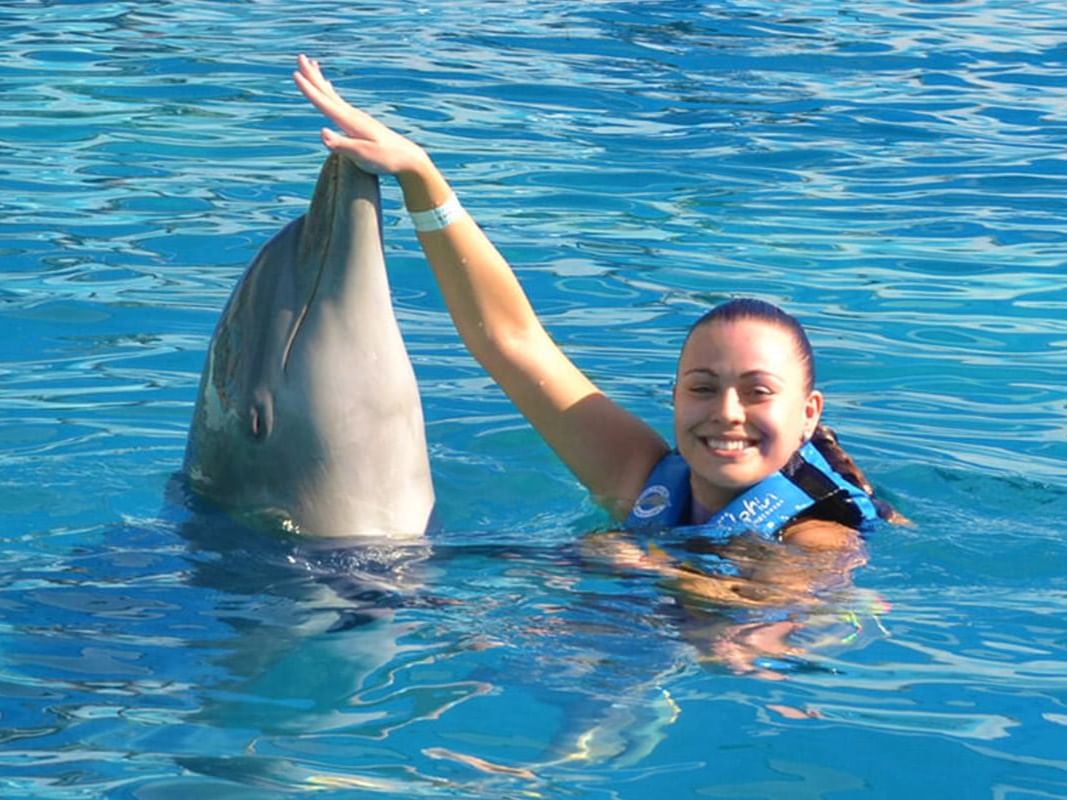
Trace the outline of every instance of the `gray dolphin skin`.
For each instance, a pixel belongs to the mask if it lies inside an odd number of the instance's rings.
[[[216,328],[208,352],[187,444],[184,469],[189,488],[241,519],[318,537],[351,536],[418,537],[427,531],[434,503],[421,404],[412,368],[394,316],[383,256],[379,180],[335,153],[325,160],[308,212],[282,229],[257,255],[234,290]]]

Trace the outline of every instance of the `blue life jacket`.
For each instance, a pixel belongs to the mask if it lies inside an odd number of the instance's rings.
[[[797,451],[783,468],[742,493],[691,532],[721,541],[746,532],[754,532],[769,540],[778,540],[783,527],[803,513],[810,511],[813,517],[835,521],[858,530],[878,519],[878,513],[869,496],[835,471],[816,447],[809,441]],[[626,529],[638,532],[649,532],[692,525],[691,516],[692,505],[689,466],[676,451],[671,451],[655,466],[624,524]]]

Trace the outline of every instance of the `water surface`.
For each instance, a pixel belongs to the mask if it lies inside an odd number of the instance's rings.
[[[0,784],[5,798],[281,798],[312,791],[335,797],[754,797],[1067,797],[1067,551],[1061,523],[1067,510],[1067,267],[1067,52],[1060,4],[999,2],[721,3],[633,2],[202,2],[0,2],[0,504]],[[398,314],[420,379],[444,530],[426,547],[310,551],[168,503],[165,487],[180,462],[204,352],[220,309],[245,264],[275,230],[304,209],[322,158],[317,118],[288,81],[297,52],[318,56],[345,94],[424,144],[516,270],[557,341],[614,397],[668,435],[674,360],[687,324],[712,302],[741,293],[782,303],[810,327],[831,422],[876,483],[916,524],[878,533],[853,591],[805,620],[802,657],[766,667],[787,680],[765,680],[705,661],[699,631],[655,579],[592,563],[581,543],[606,520],[458,344],[392,184],[385,183],[386,242]]]

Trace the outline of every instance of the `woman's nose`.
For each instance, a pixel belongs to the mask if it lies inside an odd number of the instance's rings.
[[[735,388],[729,387],[725,387],[720,393],[716,411],[722,421],[731,423],[736,422],[744,421],[744,410],[739,393]]]

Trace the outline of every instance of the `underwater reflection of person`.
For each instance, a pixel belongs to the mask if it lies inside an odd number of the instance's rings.
[[[719,539],[752,536],[821,557],[830,551],[849,556],[862,550],[860,531],[880,516],[868,485],[820,422],[825,399],[814,387],[813,356],[803,328],[787,313],[761,300],[735,299],[715,308],[693,326],[680,354],[674,400],[674,451],[651,426],[608,398],[555,344],[538,318],[511,267],[461,205],[425,150],[345,101],[323,75],[316,61],[300,56],[294,79],[301,92],[342,131],[322,130],[326,147],[351,158],[368,173],[395,175],[441,293],[464,344],[561,459],[612,517],[637,534],[638,547],[659,549],[653,560],[700,578],[683,553],[672,552],[673,530],[701,526]],[[796,572],[770,547],[764,549],[760,572]],[[780,578],[765,584],[781,592],[788,582]],[[816,575],[802,580],[817,584]]]

